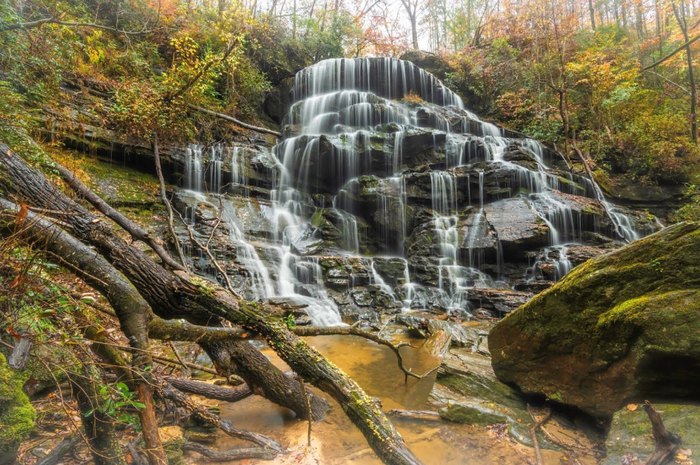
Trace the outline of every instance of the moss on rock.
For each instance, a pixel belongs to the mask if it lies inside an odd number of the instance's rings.
[[[14,462],[18,446],[23,440],[27,438],[34,428],[36,413],[23,389],[24,377],[10,368],[4,355],[0,353],[0,465],[10,464]]]
[[[495,372],[502,381],[515,384],[527,393],[540,393],[565,403],[574,405],[596,416],[609,416],[627,401],[646,396],[670,396],[697,397],[700,385],[700,223],[686,223],[673,226],[614,252],[591,260],[578,267],[555,286],[539,295],[500,322],[491,332],[489,340]]]

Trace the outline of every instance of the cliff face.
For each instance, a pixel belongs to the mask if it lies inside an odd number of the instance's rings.
[[[686,223],[675,225],[616,251],[589,261],[576,269],[553,287],[537,296],[497,324],[488,338],[496,374],[502,381],[516,385],[526,393],[543,394],[556,401],[576,406],[596,416],[608,416],[627,402],[644,398],[685,397],[697,399],[700,385],[700,223]]]

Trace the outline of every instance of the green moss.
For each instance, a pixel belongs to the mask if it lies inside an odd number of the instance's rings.
[[[314,227],[318,228],[322,226],[325,222],[326,221],[324,216],[325,210],[326,209],[317,209],[314,213],[311,219],[311,223]]]
[[[700,363],[700,223],[684,223],[675,225],[614,252],[588,261],[575,269],[556,285],[537,296],[497,324],[489,338],[495,370],[502,380],[518,384],[524,391],[543,393],[551,397],[557,392],[563,402],[573,403],[597,415],[609,414],[638,389],[632,380],[643,382],[648,379],[652,390],[666,389],[642,368],[643,360],[657,360],[663,353]],[[555,366],[568,366],[566,370],[555,370]],[[691,374],[689,379],[698,380]]]
[[[27,396],[22,389],[25,381],[25,376],[16,372],[9,367],[4,355],[0,353],[0,444],[18,443],[27,438],[34,428],[36,413]]]
[[[439,410],[440,417],[446,420],[458,423],[476,425],[488,425],[507,422],[507,418],[495,411],[478,404],[469,405],[463,404],[451,404],[444,408]]]
[[[123,205],[134,208],[140,205],[148,205],[159,204],[159,183],[155,176],[119,164],[101,160],[95,157],[70,151],[53,149],[51,153],[53,159],[77,173],[78,177],[103,198],[116,206]]]

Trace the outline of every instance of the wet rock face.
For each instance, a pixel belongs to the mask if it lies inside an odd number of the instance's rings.
[[[484,206],[485,217],[503,247],[504,252],[521,252],[525,250],[545,246],[548,242],[550,229],[522,197],[498,201]]]
[[[544,394],[555,401],[573,405],[593,415],[602,417],[610,415],[627,402],[646,398],[683,397],[699,400],[700,384],[700,238],[700,225],[696,223],[676,225],[609,254],[595,258],[580,266],[553,287],[534,298],[497,324],[488,338],[495,372],[502,381],[516,385],[526,393]]]

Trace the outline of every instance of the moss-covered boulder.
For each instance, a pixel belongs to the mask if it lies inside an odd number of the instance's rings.
[[[24,377],[10,368],[4,355],[0,353],[0,465],[7,465],[15,463],[16,453],[21,442],[28,437],[34,427],[35,417],[35,411],[26,395],[23,391]]]
[[[609,254],[598,257],[579,266],[552,288],[540,294],[499,322],[490,333],[489,342],[494,370],[502,381],[516,385],[526,393],[544,394],[553,400],[576,406],[595,416],[607,417],[627,402],[644,398],[682,397],[700,399],[700,223],[683,223],[668,228]]]

